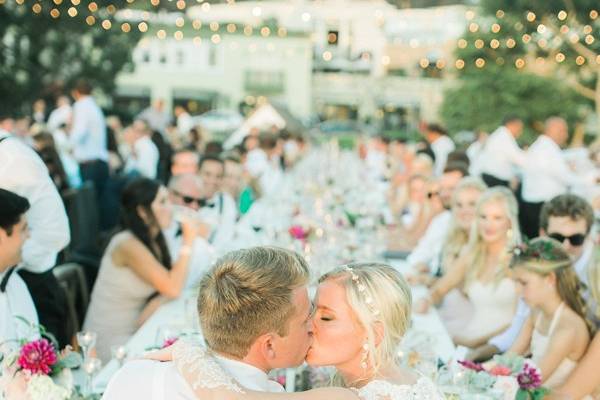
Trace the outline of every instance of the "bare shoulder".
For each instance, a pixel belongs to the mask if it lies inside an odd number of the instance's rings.
[[[565,310],[560,320],[557,325],[556,330],[566,337],[577,341],[575,343],[581,343],[581,340],[589,341],[590,336],[588,330],[585,320],[571,309],[565,306]]]

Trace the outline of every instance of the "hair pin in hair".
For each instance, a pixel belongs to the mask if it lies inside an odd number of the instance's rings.
[[[367,287],[363,283],[360,278],[349,265],[342,266],[350,273],[351,279],[355,285],[358,291],[363,297],[365,303],[374,316],[380,315],[380,310],[379,310],[373,306],[373,299],[368,293],[364,293],[367,291]]]

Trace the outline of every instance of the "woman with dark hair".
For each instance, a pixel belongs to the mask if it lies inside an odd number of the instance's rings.
[[[171,225],[173,213],[167,189],[156,181],[144,178],[139,178],[129,183],[123,191],[121,203],[121,224],[122,230],[113,237],[107,247],[102,259],[98,277],[93,290],[84,328],[98,333],[97,348],[98,356],[104,361],[109,361],[112,346],[125,344],[138,327],[145,308],[151,306],[150,302],[158,295],[168,298],[175,298],[179,296],[184,287],[188,271],[193,242],[199,233],[199,225],[190,221],[182,221],[182,245],[176,261],[172,262],[162,231]]]

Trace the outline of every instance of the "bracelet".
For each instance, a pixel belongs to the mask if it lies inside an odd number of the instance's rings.
[[[179,251],[180,255],[184,256],[189,255],[192,253],[192,247],[189,245],[182,245]]]

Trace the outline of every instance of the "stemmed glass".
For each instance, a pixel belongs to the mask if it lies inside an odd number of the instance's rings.
[[[97,335],[95,332],[87,331],[82,331],[77,333],[77,339],[78,343],[82,350],[84,361],[88,358],[91,350],[95,346],[97,339]]]
[[[123,365],[126,359],[128,354],[128,349],[124,346],[112,346],[111,349],[112,358],[116,360],[120,368]]]
[[[84,361],[82,366],[86,376],[85,395],[93,395],[93,376],[99,372],[102,366],[102,363],[100,359],[94,357],[90,357],[85,360]]]

